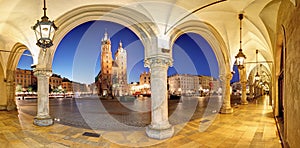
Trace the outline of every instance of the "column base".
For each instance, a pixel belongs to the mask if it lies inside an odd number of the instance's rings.
[[[220,113],[223,114],[229,114],[233,113],[233,108],[229,107],[230,108],[221,108]]]
[[[0,111],[6,111],[7,110],[7,106],[5,105],[0,105]]]
[[[47,117],[35,117],[34,120],[33,124],[39,126],[49,126],[54,124],[53,119],[49,116]]]
[[[150,125],[146,127],[146,133],[148,137],[161,140],[162,139],[164,139],[172,137],[174,133],[174,128],[171,124],[169,127],[161,129],[154,128],[152,127],[154,126]]]
[[[11,105],[7,106],[7,111],[17,110],[17,109],[16,105]]]
[[[242,101],[241,104],[244,105],[248,105],[248,101]]]

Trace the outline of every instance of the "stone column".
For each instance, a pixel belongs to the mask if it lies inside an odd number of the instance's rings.
[[[11,111],[9,110],[14,110],[16,109],[15,94],[15,87],[14,83],[15,79],[15,71],[13,70],[7,70],[7,78],[4,80],[6,89],[6,96],[7,98],[6,103],[7,101],[6,106],[6,110]]]
[[[7,109],[8,111],[13,110],[17,109],[16,108],[15,95],[15,87],[14,82],[10,81],[8,81],[7,83],[6,81],[7,95]]]
[[[242,105],[246,105],[248,104],[246,92],[246,86],[247,82],[246,75],[246,69],[245,67],[241,70],[240,71],[240,79],[242,88],[242,92],[241,103]]]
[[[168,67],[172,65],[172,60],[168,58],[160,57],[152,57],[154,58],[149,58],[145,60],[145,66],[149,67],[150,68],[151,76],[151,123],[146,129],[146,133],[149,137],[157,139],[163,139],[168,138],[173,136],[174,130],[173,126],[169,124],[168,115],[168,105],[167,84],[167,73]]]
[[[249,76],[249,96],[251,99],[255,96],[253,96],[254,90],[253,77],[251,76]]]
[[[227,76],[224,76],[221,78],[224,84],[224,88],[226,89],[223,89],[223,102],[220,113],[226,114],[231,113],[233,113],[233,109],[231,108],[230,91],[230,82],[232,78],[232,74],[230,73],[228,74],[225,75]]]
[[[52,72],[53,71],[49,70],[36,69],[35,71],[34,69],[34,74],[37,78],[38,84],[38,92],[37,109],[37,115],[34,119],[34,124],[38,126],[48,126],[53,124],[53,119],[50,117],[49,112],[49,78],[52,74]]]

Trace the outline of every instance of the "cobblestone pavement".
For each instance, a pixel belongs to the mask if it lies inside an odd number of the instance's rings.
[[[54,118],[56,123],[90,129],[122,130],[135,129],[140,127],[144,127],[150,124],[151,118],[150,108],[151,104],[150,98],[139,98],[132,102],[120,102],[117,100],[101,100],[96,97],[86,97],[84,98],[66,98],[50,99],[50,114],[52,118]],[[206,109],[212,114],[216,114],[220,104],[219,97],[205,97],[184,97],[180,100],[169,100],[169,113],[170,123],[174,125],[188,122],[188,121],[201,118],[204,114]],[[33,116],[36,115],[36,99],[31,100],[18,100],[19,111]],[[210,108],[206,108],[209,103],[212,104]]]
[[[281,146],[271,108],[264,97],[255,102],[251,102],[247,105],[241,105],[235,106],[233,114],[215,114],[214,108],[208,111],[204,111],[201,118],[196,118],[184,124],[181,123],[174,125],[175,132],[172,138],[161,140],[157,140],[146,137],[145,128],[141,128],[129,131],[127,130],[95,130],[65,125],[58,122],[51,126],[45,127],[40,127],[33,125],[33,116],[24,112],[26,108],[30,111],[30,107],[34,106],[34,101],[27,103],[23,111],[0,111],[0,148],[38,148],[42,147],[53,148],[64,148],[68,147],[81,148],[100,147],[108,148],[131,147],[180,147],[184,148],[215,147],[222,147],[226,148],[230,147],[253,147],[280,148]],[[83,132],[89,132],[99,134],[99,137],[84,136]],[[206,106],[213,106],[214,102],[209,101]],[[70,107],[68,112],[72,112],[72,107]],[[177,104],[177,108],[181,108],[180,104]],[[219,99],[213,99],[216,101]]]

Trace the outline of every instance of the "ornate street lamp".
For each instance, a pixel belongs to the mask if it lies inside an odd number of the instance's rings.
[[[258,66],[258,59],[257,61],[258,55],[258,50],[256,50],[256,60],[257,72],[254,78],[257,82],[260,78],[259,74],[258,73],[258,69],[259,71]]]
[[[243,14],[239,14],[240,26],[240,48],[238,53],[235,57],[236,59],[236,63],[239,69],[243,69],[244,67],[244,62],[246,58],[245,54],[242,52],[242,24]]]
[[[43,48],[44,52],[45,51],[47,47],[48,48],[52,46],[53,44],[52,40],[55,32],[57,29],[57,28],[54,23],[54,21],[51,22],[47,16],[46,15],[46,9],[47,11],[45,0],[44,1],[44,6],[43,10],[44,12],[44,16],[41,17],[41,21],[37,20],[37,22],[32,28],[35,32],[36,37],[37,41],[36,45],[42,48]]]

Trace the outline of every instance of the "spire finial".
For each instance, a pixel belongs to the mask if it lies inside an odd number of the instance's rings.
[[[122,47],[122,43],[120,39],[119,46],[120,47]]]
[[[107,28],[105,28],[104,38],[101,40],[105,41],[109,39],[108,38]]]

